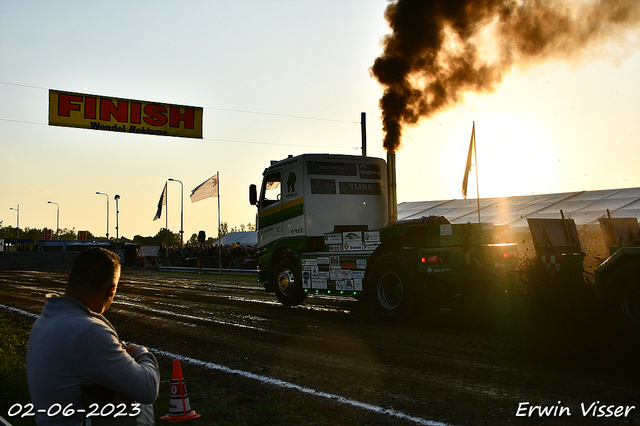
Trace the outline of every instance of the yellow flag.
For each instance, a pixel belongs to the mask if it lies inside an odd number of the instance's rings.
[[[467,190],[469,174],[471,170],[471,167],[476,165],[475,144],[475,121],[473,125],[467,160],[463,179],[462,188],[462,193],[465,200],[467,196]]]

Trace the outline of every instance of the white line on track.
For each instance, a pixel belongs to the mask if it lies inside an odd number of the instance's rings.
[[[4,305],[0,305],[0,308],[16,313],[36,319],[40,316],[29,312],[25,311],[19,309]]]
[[[425,426],[450,426],[449,424],[413,416],[389,408],[385,408],[351,399],[341,396],[316,390],[285,381],[240,370],[232,369],[228,367],[180,355],[154,348],[148,347],[149,351],[155,354],[166,357],[180,360],[180,361],[200,366],[212,370],[220,371],[231,374],[236,374],[241,376],[259,381],[263,383],[285,388],[296,390],[303,393],[332,400],[343,404],[352,406],[381,414],[384,414],[401,419],[410,421]],[[15,308],[0,304],[0,309],[4,309],[16,313],[33,318],[38,318],[38,315]]]

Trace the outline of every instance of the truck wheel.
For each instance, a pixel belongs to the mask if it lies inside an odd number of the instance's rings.
[[[612,294],[612,307],[619,312],[626,322],[636,329],[640,331],[640,263],[636,262],[632,262],[621,266],[613,273],[609,281],[608,289]]]
[[[300,276],[297,265],[294,259],[286,258],[278,262],[274,271],[274,290],[279,301],[286,306],[293,306],[301,304],[306,297],[307,293],[303,290]]]
[[[413,289],[412,271],[407,261],[406,257],[396,252],[389,252],[381,255],[374,263],[371,268],[368,292],[368,298],[375,314],[382,318],[393,319],[399,318],[409,314],[411,310],[412,300],[415,295]]]
[[[638,282],[636,276],[636,281],[629,284],[622,291],[620,300],[623,314],[628,322],[637,329],[640,329],[640,282]]]

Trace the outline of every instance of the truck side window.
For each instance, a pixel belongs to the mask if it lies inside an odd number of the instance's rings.
[[[276,172],[270,174],[266,176],[263,182],[263,186],[261,191],[260,206],[264,208],[274,204],[280,201],[281,197],[281,172]]]

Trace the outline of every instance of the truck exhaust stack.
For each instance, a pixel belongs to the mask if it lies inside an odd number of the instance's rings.
[[[388,188],[388,220],[390,224],[397,220],[397,192],[396,169],[396,153],[387,153],[387,166]]]

